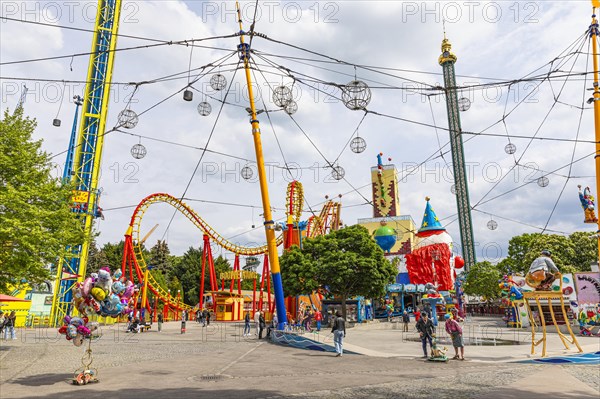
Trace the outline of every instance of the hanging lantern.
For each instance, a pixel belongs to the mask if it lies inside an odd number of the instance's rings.
[[[362,153],[366,148],[366,142],[362,137],[358,136],[354,138],[353,138],[350,144],[350,147],[353,152],[359,154],[357,153]]]
[[[498,226],[498,224],[495,220],[491,219],[491,220],[487,222],[487,225],[488,229],[492,230],[496,230]]]
[[[505,146],[505,152],[510,155],[516,153],[516,145],[512,143],[510,143]]]
[[[283,107],[285,112],[289,115],[291,115],[295,113],[298,109],[298,106],[296,102],[292,100],[291,100]]]
[[[145,157],[147,153],[147,151],[144,145],[140,144],[135,144],[131,149],[131,155],[136,159],[141,159]]]
[[[541,187],[547,187],[549,184],[549,179],[545,176],[543,176],[537,179],[537,184]]]
[[[130,129],[134,128],[137,124],[138,122],[138,118],[137,114],[133,111],[129,109],[124,109],[126,110],[123,110],[119,113],[118,118],[119,125],[125,128]]]
[[[339,166],[337,166],[332,168],[332,176],[335,180],[339,180],[343,179],[345,175],[345,171],[343,167]]]
[[[212,108],[210,104],[207,102],[203,102],[199,103],[197,108],[198,112],[201,116],[208,116],[211,112]]]
[[[183,93],[183,99],[188,102],[193,100],[193,92],[190,90],[186,89]]]
[[[273,96],[272,94],[274,104],[279,107],[285,107],[289,102],[293,100],[292,91],[286,86],[277,86],[273,91]]]
[[[456,185],[455,184],[451,185],[451,186],[450,190],[453,195],[456,195]]]
[[[471,103],[471,102],[468,98],[464,97],[460,97],[462,98],[458,99],[458,107],[461,112],[464,112],[470,109]]]
[[[56,127],[60,127],[61,125],[61,120],[56,118],[57,119],[53,119],[53,126]]]
[[[247,166],[246,166],[241,169],[241,176],[246,180],[248,180],[252,178],[253,174],[253,172],[251,168]]]
[[[351,110],[358,110],[365,109],[370,102],[371,98],[371,92],[368,86],[362,81],[355,80],[350,82],[342,88],[342,100],[347,108]]]
[[[227,85],[227,81],[225,77],[219,73],[214,75],[213,75],[210,80],[210,84],[211,88],[217,91],[223,90],[226,86]]]

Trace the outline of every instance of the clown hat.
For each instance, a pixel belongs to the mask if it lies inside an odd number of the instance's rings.
[[[437,216],[429,202],[431,198],[426,197],[427,204],[426,205],[425,211],[420,229],[418,231],[419,233],[433,231],[444,231],[446,230],[441,224]]]

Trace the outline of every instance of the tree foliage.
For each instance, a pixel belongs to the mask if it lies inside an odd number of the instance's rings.
[[[509,241],[508,256],[498,264],[499,269],[504,273],[513,272],[521,274],[526,274],[532,261],[539,256],[542,250],[546,249],[551,251],[553,260],[562,273],[571,273],[579,271],[589,271],[591,262],[595,261],[598,255],[597,250],[597,241],[594,239],[590,239],[590,234],[583,232],[576,232],[567,237],[554,234],[544,234],[538,233],[515,236]]]
[[[487,261],[479,262],[472,266],[468,273],[464,287],[464,292],[469,295],[482,296],[489,300],[497,299],[500,295],[499,281],[501,278],[501,273],[499,269]]]
[[[397,271],[385,258],[382,250],[371,237],[367,229],[358,225],[354,225],[330,233],[330,234],[305,241],[302,250],[292,247],[282,258],[282,278],[287,295],[307,294],[319,287],[326,287],[330,293],[341,298],[342,306],[344,313],[346,299],[356,296],[364,296],[369,298],[383,296],[385,292],[385,286],[393,281]]]
[[[20,106],[12,115],[6,109],[0,122],[0,292],[6,292],[9,284],[17,284],[25,281],[32,284],[40,283],[50,278],[48,267],[56,263],[57,259],[66,255],[66,245],[82,243],[84,235],[80,222],[70,208],[72,187],[51,176],[50,157],[41,150],[41,140],[35,141],[31,139],[36,126],[36,121],[23,116],[23,111]]]
[[[163,240],[157,240],[157,243],[150,249],[150,253],[149,264],[153,266],[165,274],[169,273],[172,267],[170,255],[170,251],[167,243]]]

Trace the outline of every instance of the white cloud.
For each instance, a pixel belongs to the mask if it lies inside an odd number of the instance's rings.
[[[300,3],[301,14],[292,2],[263,5],[255,29],[272,39],[361,65],[390,68],[376,71],[358,68],[355,75],[372,86],[372,100],[369,109],[395,118],[367,115],[357,133],[367,141],[367,151],[358,155],[343,147],[353,134],[364,113],[346,109],[340,101],[326,95],[340,96],[339,90],[322,84],[315,91],[312,79],[343,84],[355,78],[353,66],[338,64],[309,53],[256,37],[252,47],[264,57],[253,58],[265,75],[255,72],[252,77],[260,89],[257,109],[276,110],[269,90],[278,85],[293,83],[289,77],[281,78],[266,60],[290,69],[302,82],[295,82],[299,110],[293,117],[330,163],[335,160],[346,170],[346,178],[360,193],[355,193],[345,181],[331,182],[326,162],[288,116],[280,111],[270,113],[278,144],[266,114],[259,114],[265,159],[283,167],[282,151],[288,161],[298,165],[308,202],[317,213],[326,195],[333,197],[343,193],[343,205],[357,205],[371,198],[370,171],[380,150],[402,170],[431,156],[435,157],[399,184],[401,212],[420,222],[426,194],[445,223],[455,219],[456,207],[446,164],[452,156],[436,157],[448,140],[446,107],[442,96],[431,97],[437,133],[430,127],[398,120],[394,117],[433,125],[432,112],[424,94],[434,93],[427,87],[442,84],[441,69],[437,62],[442,36],[441,16],[446,18],[446,32],[458,57],[456,69],[458,84],[492,83],[488,78],[517,79],[552,60],[587,29],[589,8],[557,3],[503,3],[481,2],[472,9],[459,2],[460,15],[446,3],[361,1]],[[193,102],[184,102],[180,93],[139,117],[139,124],[125,134],[116,132],[106,136],[101,183],[106,220],[97,222],[100,243],[121,240],[133,209],[112,209],[135,204],[150,193],[165,192],[181,197],[203,152],[199,150],[141,138],[149,153],[143,160],[132,159],[129,148],[140,141],[137,135],[205,148],[221,104],[195,90]],[[253,208],[187,201],[202,217],[224,236],[242,243],[263,242],[259,185],[242,180],[238,173],[247,162],[207,151],[187,191],[186,198],[258,206]],[[491,190],[485,201],[544,174],[538,170],[512,169],[515,159],[548,172],[570,162],[574,146],[571,142],[533,141],[523,156],[529,139],[512,138],[518,149],[514,157],[505,153],[506,137],[464,135],[465,155],[473,170],[473,181],[469,186],[472,206]],[[133,3],[123,13],[120,34],[172,41],[232,34],[238,30],[232,4],[224,2],[149,1]],[[487,256],[482,249],[486,243],[498,243],[504,252],[511,236],[540,230],[499,217],[544,227],[566,178],[550,174],[550,185],[544,189],[533,183],[478,207],[472,218],[480,258]],[[158,47],[117,52],[113,80],[117,82],[141,82],[177,74],[176,79],[140,85],[129,107],[138,114],[186,87],[190,47],[167,45]],[[208,149],[252,160],[254,155],[243,71],[232,74],[238,60],[236,54],[225,65],[213,69],[193,86],[220,100],[222,93],[208,88],[209,77],[218,72],[233,81],[232,90],[208,145]],[[2,62],[90,51],[90,33],[2,21],[0,40]],[[67,149],[73,111],[69,96],[82,92],[82,85],[69,86],[60,115],[64,124],[59,130],[49,126],[59,107],[58,100],[49,98],[53,86],[27,83],[33,87],[25,111],[39,120],[36,136],[44,139],[44,149],[57,155]],[[503,123],[487,128],[503,118],[507,93],[506,85],[499,91],[493,88],[468,92],[473,107],[461,115],[464,131],[505,135]],[[530,100],[518,106],[505,120],[509,135],[531,136],[536,132],[560,89],[561,82],[543,83]],[[593,185],[593,158],[573,165],[572,175],[582,177],[570,180],[547,228],[560,231],[583,230],[575,185]],[[572,105],[557,105],[539,131],[538,136],[575,139],[579,119],[584,81],[568,82],[559,100]],[[87,57],[74,58],[72,73],[69,59],[2,67],[1,76],[85,80]],[[239,38],[202,41],[192,52],[192,69],[207,65],[236,50]],[[186,219],[176,214],[167,235],[172,252],[179,253],[201,244],[202,236]],[[275,219],[283,219],[286,181],[282,168],[270,168],[269,190]],[[153,206],[144,220],[143,232],[160,224],[148,243],[162,237],[173,212],[166,206]],[[133,86],[114,85],[107,126],[112,127],[133,93]],[[342,217],[347,225],[372,214],[369,205],[343,208]],[[13,107],[19,96],[13,80],[2,79],[2,106]],[[64,11],[56,24],[93,28],[81,9],[69,19]],[[534,88],[523,83],[513,85],[507,109],[511,109]],[[584,110],[579,139],[594,140],[591,110]],[[154,44],[149,41],[120,37],[119,48]],[[197,113],[197,103],[206,100],[212,105],[212,113],[204,118]],[[244,29],[248,29],[254,2],[243,3]],[[575,159],[593,151],[593,144],[578,143]],[[498,229],[491,232],[485,225],[491,217],[484,212],[497,215]],[[458,222],[448,224],[449,233],[459,242]],[[417,93],[396,89],[411,84],[406,79],[415,80]],[[588,71],[583,54],[573,70]],[[496,172],[508,176],[494,188]],[[502,6],[502,17],[493,15],[495,4]],[[55,157],[58,164],[64,163],[63,155]],[[556,172],[567,176],[567,168]]]

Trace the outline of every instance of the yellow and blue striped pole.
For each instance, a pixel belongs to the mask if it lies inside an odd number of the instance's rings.
[[[595,158],[596,174],[596,186],[597,194],[596,199],[600,198],[600,99],[599,76],[598,53],[598,44],[597,37],[599,33],[598,22],[596,15],[596,10],[600,5],[600,0],[592,0],[593,9],[592,22],[589,29],[589,33],[591,37],[592,44],[593,64],[594,71],[593,76],[594,80],[593,83],[594,91],[593,95],[594,103],[594,116],[595,128],[596,150]],[[598,255],[596,261],[600,262],[600,221],[598,221],[597,235],[598,247]]]
[[[242,27],[241,11],[237,0],[236,4],[240,33],[240,44],[238,48],[240,58],[244,63],[247,84],[249,97],[252,131],[254,143],[261,194],[264,214],[264,222],[268,252],[274,290],[279,330],[287,322],[285,305],[275,233],[275,224],[272,217],[262,147],[259,123],[257,119],[256,109],[254,99],[249,61],[250,55],[250,46],[244,42],[244,33]]]

